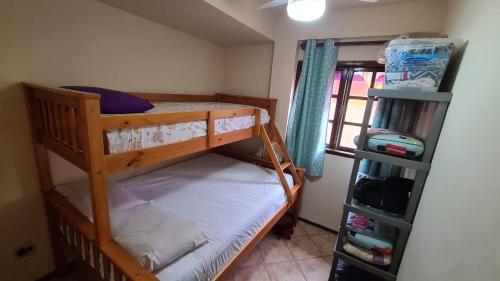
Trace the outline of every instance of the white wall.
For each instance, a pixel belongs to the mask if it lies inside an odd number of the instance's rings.
[[[263,45],[237,46],[235,47],[225,47],[224,52],[224,83],[223,88],[225,93],[234,94],[240,94],[261,97],[268,97],[269,91],[273,50],[273,44],[265,44]]]
[[[183,92],[192,93],[214,93],[223,89],[224,48],[132,15],[95,1],[83,0],[43,0],[37,1],[19,0],[15,1],[0,1],[0,128],[2,132],[0,140],[0,237],[0,275],[2,280],[33,280],[51,271],[52,263],[43,205],[39,190],[22,91],[19,82],[26,81],[54,85],[72,84],[95,85],[125,90]],[[34,240],[38,245],[37,253],[22,260],[14,260],[14,248]]]
[[[277,124],[281,131],[285,131],[288,110],[292,85],[295,76],[297,49],[298,40],[325,38],[348,38],[398,35],[411,32],[437,32],[441,30],[445,7],[445,3],[441,1],[421,1],[410,3],[378,6],[356,9],[335,11],[326,13],[324,17],[313,23],[297,23],[284,16],[277,20],[273,33],[275,44],[272,69],[270,97],[279,98],[277,113]],[[338,229],[342,211],[342,205],[346,192],[352,165],[352,159],[330,155],[326,155],[324,177],[314,181],[307,181],[304,189],[301,216],[305,218],[333,229]]]
[[[487,281],[500,281],[500,247],[498,241],[500,230],[500,209],[499,205],[500,187],[497,180],[500,149],[498,144],[500,115],[499,105],[500,101],[497,76],[500,60],[497,54],[500,40],[497,35],[500,24],[500,6],[498,0],[481,0],[476,1],[454,0],[449,2],[450,10],[446,30],[450,36],[469,40],[453,90],[453,98],[433,161],[433,166],[427,181],[400,271],[398,281],[439,281],[443,280],[464,281],[476,280]]]

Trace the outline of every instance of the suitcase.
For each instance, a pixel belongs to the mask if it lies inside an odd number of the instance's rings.
[[[394,131],[382,129],[369,129],[367,135],[367,146],[368,150],[401,157],[412,158],[416,158],[423,154],[424,148],[424,143],[415,136]],[[357,146],[358,143],[359,135],[355,137],[354,141]]]

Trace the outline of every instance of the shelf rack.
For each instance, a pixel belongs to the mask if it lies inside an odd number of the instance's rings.
[[[446,92],[426,92],[414,90],[369,89],[368,98],[356,151],[354,154],[355,158],[349,185],[348,191],[343,209],[343,214],[334,252],[334,258],[331,270],[329,281],[335,281],[335,272],[340,258],[345,262],[386,280],[396,280],[400,264],[413,223],[415,215],[431,165],[432,159],[449,104],[452,98],[452,93]],[[411,100],[425,102],[438,102],[425,143],[425,149],[420,161],[411,160],[365,150],[366,141],[370,118],[374,102],[377,98]],[[360,162],[365,159],[416,170],[416,176],[404,217],[398,217],[385,213],[384,211],[358,205],[353,198]],[[363,261],[347,253],[343,249],[344,234],[349,212],[359,214],[384,224],[392,226],[398,229],[398,236],[394,248],[391,265],[386,268],[377,266]]]

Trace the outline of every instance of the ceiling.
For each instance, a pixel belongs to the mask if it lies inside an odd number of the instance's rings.
[[[133,14],[192,35],[223,46],[245,45],[269,43],[273,41],[208,3],[200,0],[113,0],[97,0]]]
[[[375,3],[370,3],[362,1],[356,0],[326,0],[327,10],[334,10],[345,9],[360,8],[364,7],[384,5],[391,4],[396,4],[403,3],[412,2],[425,1],[423,0],[380,0]],[[281,14],[285,13],[286,9],[286,5],[272,8],[273,12],[277,14]],[[263,4],[268,2],[272,0],[257,0],[262,4]]]

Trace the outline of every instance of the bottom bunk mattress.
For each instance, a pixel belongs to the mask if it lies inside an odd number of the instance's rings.
[[[286,201],[286,195],[275,171],[231,158],[216,154],[209,154],[192,159],[145,174],[115,183],[111,188],[122,188],[143,200],[148,201],[166,211],[174,213],[195,223],[204,233],[209,240],[205,244],[155,272],[159,280],[197,281],[202,280],[211,280],[224,266],[278,210]],[[67,197],[78,208],[78,202],[70,196],[71,184],[56,188],[59,192]],[[293,179],[287,174],[287,180],[292,186]],[[110,191],[110,203],[114,201]]]

